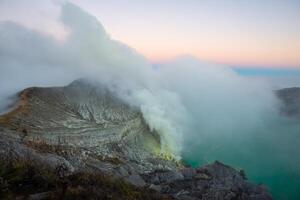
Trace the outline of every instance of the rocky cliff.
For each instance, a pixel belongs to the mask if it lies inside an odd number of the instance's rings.
[[[249,183],[245,178],[244,173],[218,162],[197,168],[189,168],[179,161],[174,159],[171,154],[161,153],[161,146],[159,134],[155,131],[150,130],[138,108],[130,106],[120,99],[112,92],[105,88],[82,81],[76,81],[65,87],[39,88],[28,88],[19,93],[19,100],[11,111],[0,117],[0,154],[2,162],[7,162],[25,160],[53,171],[63,168],[65,176],[70,176],[75,173],[81,172],[90,173],[101,173],[124,181],[137,187],[151,190],[156,193],[166,195],[172,199],[251,199],[256,200],[271,199],[264,187]]]
[[[282,106],[281,109],[282,113],[290,117],[300,118],[300,89],[299,87],[295,87],[293,88],[287,88],[276,91],[276,93],[279,98],[282,102]]]

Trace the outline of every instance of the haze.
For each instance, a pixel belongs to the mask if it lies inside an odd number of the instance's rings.
[[[3,0],[0,7],[1,18],[0,31],[0,109],[13,102],[9,97],[28,87],[55,86],[64,86],[77,79],[87,78],[110,89],[129,104],[139,108],[147,124],[159,133],[162,144],[162,151],[170,152],[174,157],[196,165],[218,160],[245,169],[249,175],[249,180],[266,183],[276,197],[284,196],[288,199],[299,199],[300,162],[299,157],[299,123],[295,120],[289,120],[279,114],[280,104],[269,81],[251,77],[251,73],[264,73],[275,72],[282,77],[297,77],[299,62],[299,4],[295,1],[251,1],[252,3],[229,1],[225,4],[217,1],[167,1],[162,2],[154,1],[131,1],[132,5],[125,1],[79,1],[75,4],[56,1],[11,1]],[[258,65],[250,70],[242,67],[236,69],[231,66],[212,64],[198,59],[243,66]],[[172,60],[181,54],[187,55]],[[289,82],[281,78],[285,84]]]
[[[131,0],[91,1],[70,0],[98,18],[113,38],[121,41],[136,49],[153,63],[164,62],[180,55],[189,54],[201,59],[223,64],[246,67],[250,66],[276,68],[300,68],[300,2],[296,0],[266,0],[240,1],[228,0],[224,1],[212,0],[188,0],[184,1],[174,0],[167,0],[163,1],[155,0],[147,1]],[[59,15],[60,5],[64,1],[54,1],[55,5],[49,0],[42,1],[36,0],[0,0],[0,20],[13,20],[32,28],[41,30],[58,38],[64,38],[67,31],[56,19]]]

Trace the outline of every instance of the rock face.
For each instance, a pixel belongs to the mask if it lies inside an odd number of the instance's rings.
[[[294,87],[296,88],[287,88],[279,90],[276,93],[279,98],[282,102],[283,103],[282,106],[281,110],[283,114],[284,114],[291,117],[300,118],[300,88]]]
[[[223,199],[227,200],[232,199],[271,199],[271,198],[263,187],[253,185],[245,180],[243,173],[221,163],[216,161],[215,163],[194,169],[192,168],[183,168],[179,170],[153,173],[145,175],[145,179],[151,183],[153,188],[163,193],[169,194],[176,199]]]
[[[195,169],[186,167],[182,163],[173,159],[171,154],[161,153],[161,146],[159,134],[150,130],[138,108],[132,107],[128,105],[107,89],[94,86],[83,81],[76,81],[65,87],[43,88],[27,88],[19,94],[20,100],[12,111],[0,117],[0,160],[18,160],[22,159],[31,160],[38,165],[44,165],[51,169],[55,169],[62,166],[68,174],[78,171],[99,172],[122,179],[138,187],[147,187],[160,193],[168,195],[175,199],[262,199],[271,199],[263,187],[254,185],[245,180],[242,173],[218,162]]]
[[[159,166],[163,168],[174,168],[174,162],[166,162],[161,158],[168,155],[160,155],[160,137],[155,131],[151,131],[144,121],[142,116],[138,109],[129,106],[111,93],[106,89],[98,87],[84,81],[80,80],[72,82],[68,87],[45,88],[28,88],[20,93],[21,100],[18,104],[16,109],[5,115],[0,118],[0,124],[5,127],[15,131],[25,144],[37,147],[47,145],[51,148],[55,147],[64,149],[64,153],[70,156],[79,156],[84,159],[92,157],[98,159],[119,162],[133,161],[137,163],[141,171],[154,170]],[[164,161],[159,164],[160,160]]]

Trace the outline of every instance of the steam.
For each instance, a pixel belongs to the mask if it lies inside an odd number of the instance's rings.
[[[278,104],[270,86],[265,82],[240,76],[226,66],[215,66],[190,57],[182,57],[154,68],[149,62],[135,51],[122,43],[111,39],[97,19],[83,11],[73,4],[67,3],[62,6],[61,21],[68,32],[68,36],[62,41],[36,31],[31,30],[13,22],[0,22],[0,110],[4,110],[14,99],[14,95],[22,89],[33,86],[58,86],[65,85],[78,78],[87,78],[96,81],[117,93],[122,99],[132,105],[139,107],[145,120],[151,129],[156,130],[160,135],[162,143],[161,151],[165,154],[169,154],[178,159],[182,158],[188,162],[197,164],[204,163],[217,159],[245,168],[254,179],[259,176],[261,180],[269,182],[275,192],[282,191],[285,186],[275,185],[281,182],[285,183],[300,177],[300,161],[294,158],[298,156],[300,142],[294,140],[299,137],[299,124],[280,118],[277,112]],[[268,178],[277,173],[277,168],[282,171],[286,171],[290,174],[279,180],[275,180]],[[296,191],[296,198],[298,189],[296,183],[290,191]]]
[[[111,39],[97,19],[70,3],[66,3],[62,8],[61,21],[69,31],[69,35],[65,41],[59,41],[35,31],[29,30],[20,25],[10,22],[3,22],[0,27],[0,48],[1,70],[0,81],[2,97],[6,97],[20,90],[30,86],[43,86],[64,85],[78,78],[87,77],[98,81],[110,88],[114,85],[118,86],[117,94],[130,103],[140,107],[145,119],[151,128],[159,132],[163,141],[162,150],[172,152],[176,157],[180,157],[182,147],[185,137],[190,139],[204,133],[214,134],[236,132],[237,124],[245,128],[248,124],[251,128],[262,119],[264,113],[271,112],[275,101],[270,89],[266,88],[265,84],[255,83],[240,77],[228,68],[201,63],[193,58],[183,58],[162,66],[157,71],[139,54],[125,45]],[[130,96],[124,94],[129,90]]]
[[[181,58],[170,63],[162,65],[157,69],[153,68],[151,64],[134,50],[119,42],[111,39],[97,19],[69,2],[62,6],[61,21],[69,32],[68,36],[64,41],[60,41],[36,31],[27,29],[20,25],[12,22],[3,22],[0,26],[0,57],[1,63],[0,76],[1,106],[5,105],[5,99],[18,91],[31,86],[44,86],[65,85],[76,79],[84,77],[95,80],[115,90],[119,96],[129,103],[140,108],[149,127],[159,132],[162,140],[162,152],[171,152],[175,157],[180,158],[185,144],[194,139],[201,140],[200,136],[207,135],[230,134],[243,133],[243,129],[255,127],[264,121],[271,114],[276,113],[276,100],[267,84],[258,81],[254,82],[241,77],[225,66],[216,66],[198,61],[192,58]]]
[[[123,99],[140,108],[151,129],[154,129],[160,133],[162,141],[162,153],[168,153],[180,158],[181,140],[182,134],[178,125],[181,124],[174,112],[184,110],[177,95],[165,90],[159,86],[157,75],[150,64],[140,55],[125,45],[111,39],[97,19],[81,10],[81,9],[70,3],[66,3],[62,8],[61,21],[69,31],[69,36],[63,41],[59,41],[51,37],[35,31],[29,30],[18,24],[11,22],[5,22],[0,25],[0,55],[1,65],[0,78],[1,104],[2,108],[7,106],[8,101],[8,97],[27,87],[34,86],[44,86],[65,85],[76,79],[85,78],[96,80],[109,88],[113,89],[117,88],[117,92]],[[126,91],[130,91],[130,97]]]

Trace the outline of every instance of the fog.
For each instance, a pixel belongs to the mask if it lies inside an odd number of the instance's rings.
[[[297,125],[291,125],[280,117],[278,112],[279,103],[273,92],[269,83],[262,80],[240,76],[228,67],[202,62],[192,57],[185,56],[164,64],[154,67],[144,58],[134,50],[118,41],[112,40],[98,20],[71,3],[67,3],[62,6],[61,21],[68,32],[68,36],[63,40],[57,40],[48,35],[29,29],[13,22],[1,22],[0,27],[0,99],[2,112],[10,104],[15,94],[22,89],[33,86],[62,86],[80,78],[85,78],[93,80],[117,93],[124,101],[139,108],[150,128],[158,131],[162,140],[162,153],[171,152],[175,158],[185,160],[190,163],[199,164],[218,159],[250,170],[254,178],[259,173],[262,177],[266,169],[258,170],[256,165],[249,166],[245,159],[250,159],[265,167],[264,163],[271,163],[287,170],[286,165],[294,165],[298,176],[299,160],[286,156],[287,151],[294,156],[298,149],[288,146],[289,142],[293,141],[292,136],[299,130]],[[291,136],[286,136],[285,146],[279,145],[281,133],[289,134],[285,127],[294,128],[291,132]],[[257,148],[250,151],[244,147],[253,148],[257,144]],[[270,147],[274,148],[273,152],[269,152]]]

